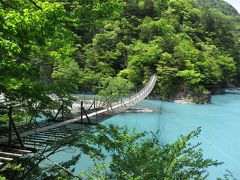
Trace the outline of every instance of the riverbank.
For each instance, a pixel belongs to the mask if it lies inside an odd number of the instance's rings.
[[[173,101],[175,103],[191,104],[210,104],[211,102],[211,96],[213,96],[209,93],[197,93],[193,94],[190,94],[185,97],[182,97],[178,99],[178,98]]]
[[[139,113],[131,112],[119,114],[106,119],[100,123],[104,125],[112,124],[122,126],[126,126],[139,132],[147,131],[148,132],[160,132],[157,137],[161,143],[171,143],[177,140],[180,135],[185,135],[201,126],[202,128],[202,132],[194,142],[201,142],[203,151],[205,157],[216,159],[225,163],[222,166],[209,169],[210,175],[209,179],[215,179],[218,177],[222,177],[226,169],[232,171],[235,177],[240,177],[238,164],[229,157],[231,157],[237,161],[237,157],[240,147],[238,142],[239,132],[239,120],[238,116],[239,112],[239,106],[240,90],[238,94],[230,93],[226,95],[217,95],[212,97],[213,103],[202,106],[192,104],[192,105],[172,103],[161,101],[145,100],[138,104],[139,109],[153,109],[153,112],[143,112]],[[83,155],[76,165],[74,166],[75,174],[85,170],[86,171],[93,166],[92,162],[88,157]],[[56,153],[50,157],[52,160],[60,163],[61,161],[71,159],[73,155],[72,152],[74,147],[71,147],[71,151]],[[76,154],[82,151],[76,147],[74,151]],[[155,111],[160,108],[162,110]]]
[[[239,94],[240,88],[240,87],[235,87],[231,88],[224,88],[216,90],[208,95],[211,96],[210,98],[215,95],[222,95],[230,93],[233,94]],[[207,104],[211,103],[211,101],[209,98],[210,102],[206,103],[197,103],[188,99],[189,98],[180,98],[178,99],[173,100],[174,103],[192,104]]]
[[[152,109],[162,108],[161,112],[143,113],[126,113],[120,116],[115,116],[104,122],[104,124],[116,124],[122,126],[126,125],[130,128],[135,129],[139,132],[145,131],[150,132],[155,132],[160,129],[159,138],[160,142],[167,143],[173,142],[182,134],[186,135],[191,131],[201,126],[202,132],[199,137],[192,142],[201,142],[205,157],[216,159],[225,163],[222,166],[209,169],[210,175],[209,179],[216,179],[216,177],[222,177],[226,169],[229,169],[235,177],[239,178],[238,154],[240,146],[238,141],[240,124],[239,123],[239,108],[240,91],[237,93],[226,93],[226,95],[213,95],[211,104],[202,105],[173,103],[161,101],[145,100],[139,105]]]
[[[177,103],[189,104],[191,102],[189,102],[185,99],[177,99],[172,102]]]

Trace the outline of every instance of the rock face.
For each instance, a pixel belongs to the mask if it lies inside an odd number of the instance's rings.
[[[173,102],[180,103],[186,103],[201,104],[207,104],[211,103],[211,97],[210,93],[200,93],[202,94],[198,93],[200,94],[190,94],[185,97],[183,97],[180,99],[173,100],[175,101]]]
[[[211,93],[207,91],[203,92],[201,91],[195,92],[188,90],[185,88],[181,88],[181,89],[177,94],[174,100],[175,103],[176,101],[180,100],[186,103],[205,104],[207,104],[211,103]]]
[[[194,93],[188,96],[187,98],[189,102],[192,102],[198,104],[207,104],[211,103],[211,94],[207,92],[202,92],[204,93]]]

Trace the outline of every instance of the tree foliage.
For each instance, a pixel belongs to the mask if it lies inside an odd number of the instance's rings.
[[[197,0],[196,3],[196,5],[202,8],[210,8],[217,9],[223,13],[223,14],[235,16],[238,15],[238,11],[231,5],[224,1],[218,0],[214,0],[210,1],[206,0]]]
[[[122,128],[111,125],[108,127],[98,127],[97,134],[93,137],[96,144],[106,151],[109,156],[111,156],[111,161],[108,163],[101,163],[93,169],[93,171],[87,172],[88,178],[93,179],[98,178],[109,179],[155,179],[153,178],[162,179],[172,179],[173,177],[177,177],[181,179],[197,178],[203,179],[207,177],[207,167],[220,165],[222,163],[208,159],[203,158],[202,150],[199,148],[199,144],[193,146],[189,141],[200,134],[200,129],[192,132],[186,136],[181,136],[178,140],[171,144],[161,144],[158,139],[156,133],[151,135],[146,133],[139,133],[133,132],[129,133],[129,130],[125,127]]]
[[[67,107],[71,107],[72,99],[71,94],[84,90],[93,91],[105,96],[125,96],[133,89],[144,85],[154,72],[158,75],[157,83],[154,91],[156,96],[165,100],[172,100],[178,97],[196,93],[210,92],[230,86],[238,86],[240,81],[240,29],[239,24],[240,18],[234,9],[222,1],[166,0],[73,0],[69,1],[57,0],[0,0],[0,95],[4,95],[6,102],[6,109],[10,106],[22,106],[15,113],[14,120],[32,119],[40,115],[52,116],[52,110],[56,110],[63,104]],[[143,162],[139,161],[139,167],[131,167],[131,158],[138,161],[132,152],[140,153],[144,150],[153,153],[160,154],[165,157],[164,151],[171,153],[170,149],[175,148],[174,153],[182,154],[176,150],[189,150],[189,157],[199,159],[200,157],[202,170],[188,169],[181,169],[181,163],[191,165],[197,163],[185,157],[173,160],[164,172],[168,179],[174,172],[181,177],[193,177],[197,172],[202,175],[205,165],[214,165],[214,161],[203,161],[200,153],[190,150],[186,143],[196,133],[179,140],[176,145],[162,146],[153,140],[147,140],[127,147],[124,156],[114,155],[113,162],[117,163],[124,173],[117,174],[119,169],[110,163],[111,173],[107,176],[123,177],[130,172],[123,167],[123,163],[127,165],[133,176],[138,177],[143,167]],[[113,143],[114,147],[110,147],[109,152],[115,152],[117,147],[125,149],[124,145]],[[1,109],[0,118],[6,120],[7,114],[6,110]],[[150,156],[146,151],[146,158],[154,168],[160,167],[149,160]],[[143,177],[151,177],[154,175],[146,173]],[[124,163],[122,157],[129,159]],[[130,139],[124,139],[130,143]],[[116,131],[113,127],[111,131]],[[149,144],[152,148],[148,149]]]
[[[29,157],[22,161],[22,164],[14,167],[9,165],[5,170],[2,170],[2,175],[8,178],[15,176],[21,179],[33,179],[37,178],[46,179],[73,179],[81,177],[89,179],[170,179],[174,178],[189,179],[193,178],[202,179],[206,179],[208,175],[207,168],[209,167],[221,165],[223,163],[208,159],[204,159],[200,144],[192,145],[191,143],[191,139],[195,138],[200,134],[200,129],[198,129],[185,136],[182,136],[174,142],[170,144],[162,144],[158,138],[158,134],[142,132],[143,133],[138,133],[133,130],[131,131],[126,127],[118,127],[113,125],[105,126],[100,126],[100,125],[81,132],[69,138],[63,140],[45,149],[45,151],[37,154],[33,157]],[[53,164],[47,167],[39,165],[46,158],[51,160],[51,156],[55,153],[63,151],[72,146],[78,147],[79,154],[66,161],[59,163],[52,161],[49,161]],[[78,174],[72,169],[73,165],[81,162],[81,154],[86,154],[90,156],[95,163],[95,166],[87,171]]]

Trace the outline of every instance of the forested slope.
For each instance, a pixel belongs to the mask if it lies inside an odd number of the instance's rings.
[[[99,84],[106,88],[109,80],[105,77],[117,76],[128,80],[136,86],[141,86],[145,78],[153,73],[158,73],[158,85],[155,92],[158,97],[169,100],[181,96],[185,96],[188,94],[198,94],[204,91],[213,91],[234,84],[238,85],[239,63],[239,42],[236,33],[236,28],[235,17],[222,14],[219,10],[211,8],[207,2],[204,4],[210,8],[202,8],[202,6],[196,6],[196,2],[192,1],[156,1],[146,0],[144,1],[126,1],[122,16],[116,20],[106,23],[102,29],[93,37],[92,42],[89,43],[80,50],[85,63],[83,67],[81,84],[86,84],[96,86]],[[226,3],[222,3],[218,8],[233,11]],[[95,73],[100,74],[96,79]]]
[[[215,1],[210,4],[204,0],[200,4],[192,0],[141,0],[73,1],[60,1],[1,0],[0,5],[0,17],[1,21],[0,34],[1,69],[0,74],[0,92],[12,103],[21,101],[27,103],[31,109],[33,104],[40,101],[41,109],[53,109],[61,102],[55,102],[49,98],[49,94],[56,94],[62,101],[66,101],[68,94],[84,90],[117,95],[117,89],[112,87],[125,87],[125,92],[143,85],[148,77],[154,73],[158,73],[158,80],[155,95],[161,99],[170,100],[182,96],[216,90],[216,89],[239,84],[239,22],[235,10],[221,1]]]
[[[226,2],[227,1],[221,0],[210,0],[212,1],[204,0],[197,0],[196,3],[197,6],[203,8],[213,8],[217,9],[224,14],[227,15],[235,16],[238,15],[238,11],[231,5]]]
[[[193,97],[206,92],[213,92],[221,88],[239,86],[240,80],[240,17],[233,8],[222,1],[217,1],[175,0],[36,0],[0,0],[0,95],[5,97],[6,104],[0,104],[0,122],[7,121],[13,107],[13,118],[15,122],[27,121],[31,123],[35,118],[43,115],[50,117],[53,111],[63,106],[70,107],[72,102],[71,93],[93,92],[106,96],[114,96],[125,95],[144,85],[152,74],[157,74],[158,78],[154,93],[156,97],[165,100],[173,100],[177,98],[189,96]],[[204,160],[201,150],[194,150],[198,146],[191,146],[188,142],[191,138],[199,135],[200,129],[180,139],[172,144],[164,146],[154,136],[152,140],[144,141],[138,139],[144,135],[144,133],[127,136],[128,130],[111,127],[105,130],[98,126],[91,133],[68,139],[69,145],[74,140],[80,140],[75,145],[90,154],[98,153],[94,148],[106,149],[113,154],[113,163],[107,168],[105,173],[111,168],[110,177],[117,177],[129,179],[131,175],[137,178],[143,177],[150,178],[162,177],[170,179],[174,177],[182,177],[179,179],[198,178],[206,178],[206,167],[221,164],[216,161]],[[23,177],[32,169],[37,171],[29,175],[29,180],[40,174],[59,177],[63,174],[68,179],[65,171],[54,168],[47,169],[54,174],[45,173],[45,169],[41,171],[28,162],[24,169],[20,166],[14,167],[14,171],[26,171],[25,175],[17,176],[10,171],[6,173],[14,178]],[[70,166],[77,162],[74,158],[68,162],[62,163],[62,165]],[[97,177],[102,176],[97,172],[102,169],[96,168]],[[93,138],[94,142],[84,138]],[[98,135],[98,139],[90,135]],[[151,165],[146,170],[146,164]],[[156,160],[152,160],[153,155]]]
[[[99,84],[107,86],[109,80],[104,77],[112,76],[116,76],[127,79],[136,86],[140,86],[143,82],[143,79],[153,73],[158,73],[158,85],[155,92],[158,97],[169,100],[181,96],[192,95],[201,93],[205,91],[215,91],[216,89],[238,84],[239,70],[239,38],[236,34],[237,30],[236,28],[235,17],[226,15],[217,9],[224,10],[229,8],[225,8],[226,3],[222,3],[218,8],[211,8],[207,2],[205,4],[209,8],[202,8],[203,6],[196,6],[196,2],[188,0],[177,1],[173,0],[169,1],[156,1],[146,0],[144,1],[126,1],[122,16],[116,20],[106,23],[102,29],[93,37],[92,41],[81,49],[82,57],[85,61],[85,66],[82,72],[82,76],[89,78],[88,81],[80,82],[95,85]],[[94,74],[99,74],[98,79]],[[229,10],[233,13],[233,8]]]

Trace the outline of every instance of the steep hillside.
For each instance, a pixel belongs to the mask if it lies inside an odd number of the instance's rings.
[[[48,94],[56,94],[64,99],[66,95],[74,92],[87,91],[118,96],[118,92],[127,92],[131,89],[144,86],[147,79],[155,72],[159,77],[155,91],[156,96],[165,100],[172,100],[179,96],[197,95],[206,91],[212,92],[217,89],[240,84],[240,44],[238,32],[239,28],[238,18],[236,10],[223,1],[217,0],[212,1],[178,0],[127,0],[73,1],[66,2],[62,1],[39,1],[35,4],[30,1],[26,4],[24,0],[9,0],[8,4],[0,1],[0,16],[2,27],[0,34],[1,67],[0,76],[0,93],[4,94],[10,101],[25,101],[30,103],[37,101],[43,101],[46,105],[50,105]],[[55,107],[55,101],[51,106]]]
[[[196,3],[196,5],[202,8],[212,8],[217,9],[222,12],[222,13],[226,15],[230,15],[233,16],[238,15],[238,11],[231,5],[228,3],[222,0],[197,0]]]

